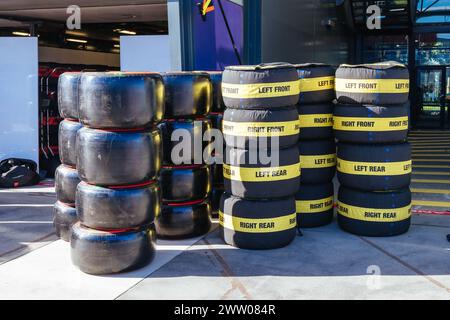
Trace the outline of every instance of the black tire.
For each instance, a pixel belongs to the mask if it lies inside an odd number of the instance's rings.
[[[381,62],[383,63],[352,65],[340,65],[336,72],[336,97],[339,103],[350,103],[378,105],[393,104],[403,104],[407,102],[409,91],[409,73],[407,67],[396,62]]]
[[[217,213],[220,208],[220,200],[224,191],[223,186],[222,188],[218,187],[214,187],[211,192],[211,196],[210,196],[212,208],[213,216],[214,218],[214,214],[218,214]]]
[[[211,204],[209,199],[173,204],[163,204],[161,215],[159,215],[155,221],[156,228],[158,237],[166,239],[182,239],[195,237],[205,234],[210,230],[211,224]]]
[[[339,225],[342,229],[351,233],[363,236],[392,236],[401,234],[407,232],[410,226],[411,218],[411,193],[408,188],[389,192],[369,192],[359,191],[341,186],[339,189],[337,209],[337,220]]]
[[[155,123],[161,121],[164,111],[164,86],[162,77],[157,73],[97,72],[90,72],[82,74],[80,86],[80,105],[79,109],[80,121],[83,125],[94,128],[107,129],[125,129],[146,128]]]
[[[408,127],[408,108],[407,104],[401,105],[382,106],[337,104],[334,109],[333,126],[335,137],[342,142],[367,143],[385,143],[405,141],[407,139]]]
[[[61,165],[61,162],[59,158],[59,155],[54,155],[56,156],[49,155],[47,159],[44,155],[40,155],[40,158],[39,163],[41,171],[45,171],[46,177],[49,178],[54,178],[57,167]]]
[[[277,148],[285,148],[293,146],[297,143],[299,136],[299,121],[298,112],[294,106],[289,108],[283,108],[259,110],[252,110],[228,108],[224,113],[222,126],[224,139],[227,146],[231,147],[244,149],[261,147],[266,148],[270,148],[274,142]]]
[[[402,189],[409,186],[411,178],[411,152],[409,143],[374,145],[367,144],[362,145],[342,143],[338,143],[337,152],[337,176],[341,185],[359,190],[372,191],[382,191]]]
[[[336,170],[336,147],[334,139],[326,139],[328,140],[302,141],[298,144],[300,159],[301,177],[302,184],[320,184],[330,182],[334,177]]]
[[[216,163],[212,165],[211,164],[211,168],[212,186],[215,187],[219,186],[223,187],[224,183],[223,168],[223,164],[220,164]]]
[[[225,105],[230,108],[259,109],[274,108],[292,106],[298,102],[299,96],[299,89],[297,73],[293,65],[285,63],[270,63],[251,66],[230,66],[225,68],[222,77],[222,94]]]
[[[230,149],[226,157],[226,161],[223,166],[224,170],[224,187],[227,193],[231,194],[238,197],[254,199],[268,199],[292,196],[298,191],[300,180],[299,156],[297,147],[293,147],[279,150],[279,165],[274,166],[273,164],[262,161],[258,155],[258,151],[238,149]],[[250,164],[252,160],[257,160],[257,164]],[[259,159],[251,159],[254,157]]]
[[[202,146],[202,153],[206,148],[210,148],[208,141],[203,141],[203,137],[204,133],[212,128],[211,121],[208,119],[203,118],[201,119],[189,119],[165,120],[158,125],[162,135],[163,155],[162,163],[167,166],[180,165],[203,164],[203,154],[199,153],[201,155],[202,159],[198,159],[200,163],[195,159],[195,141],[202,141],[201,148]],[[185,143],[186,138],[190,140],[190,153],[185,154],[185,150],[181,148]],[[175,141],[172,141],[172,135],[175,130],[180,130],[177,132],[184,134]],[[176,156],[175,160],[171,158],[172,151]],[[211,151],[205,151],[210,155]]]
[[[90,184],[105,186],[112,186],[127,185],[145,183],[151,180],[155,180],[160,168],[162,155],[161,140],[161,134],[156,128],[151,131],[141,132],[113,132],[87,128],[86,127],[79,130],[77,136],[77,168],[81,179]]]
[[[306,104],[326,102],[331,102],[335,97],[334,85],[335,83],[335,69],[330,65],[314,63],[309,63],[305,64],[295,64],[300,82],[300,87],[299,104]]]
[[[134,270],[148,265],[153,259],[155,255],[155,233],[153,225],[140,229],[134,230],[112,231],[104,231],[87,228],[79,223],[72,225],[71,248],[71,256],[73,264],[79,267],[80,270],[89,274],[111,274]]]
[[[143,225],[148,225],[154,222],[155,217],[160,213],[161,191],[159,185],[156,183],[144,185],[142,187],[128,188],[108,188],[90,185],[83,182],[78,185],[76,197],[76,205],[78,212],[79,219],[84,226],[96,229],[107,230],[137,228]]]
[[[78,130],[82,128],[82,125],[78,122],[70,120],[63,120],[59,125],[58,141],[59,145],[59,156],[62,164],[65,164],[74,167],[76,166],[76,137]]]
[[[299,139],[302,140],[312,140],[332,138],[333,136],[333,111],[334,105],[331,103],[321,103],[319,104],[310,104],[298,105],[297,108],[299,116],[299,124],[300,128]]]
[[[222,72],[220,71],[208,71],[207,73],[209,74],[212,85],[213,90],[212,91],[213,96],[212,103],[211,112],[223,112],[225,109],[225,105],[222,96],[222,91],[221,87],[222,79]]]
[[[207,116],[207,118],[211,121],[212,127],[213,128],[222,131],[223,113],[217,112],[213,112],[215,113],[209,113]]]
[[[296,195],[297,226],[303,228],[317,227],[329,224],[333,219],[333,211],[334,198],[333,200],[334,192],[333,183],[329,182],[329,183],[313,185],[307,185],[301,184],[299,191]]]
[[[56,196],[57,200],[66,204],[71,205],[75,205],[75,198],[77,185],[80,183],[80,179],[77,170],[71,167],[64,165],[59,165],[55,172],[55,186]]]
[[[165,119],[180,118],[189,118],[201,116],[204,116],[209,113],[213,102],[213,87],[209,75],[204,72],[170,72],[162,74],[165,87],[165,110],[164,117]]]
[[[206,165],[192,165],[190,166],[176,166],[170,167],[166,166],[162,167],[159,178],[160,183],[162,190],[162,201],[167,203],[178,202],[184,202],[198,200],[207,197],[211,189],[210,167]]]
[[[220,211],[219,213],[220,233],[225,243],[239,248],[248,249],[271,249],[280,248],[286,246],[294,240],[296,233],[296,224],[295,199],[292,197],[267,201],[256,201],[240,198],[224,193],[221,198]]]
[[[67,205],[61,202],[57,201],[54,206],[53,213],[54,211],[53,225],[55,229],[57,236],[61,239],[67,242],[70,241],[71,233],[71,229],[72,225],[78,221],[77,212],[76,208]]]
[[[58,81],[58,105],[59,113],[62,118],[66,118],[75,120],[79,120],[79,86],[80,82],[81,74],[80,72],[65,72],[59,76]]]

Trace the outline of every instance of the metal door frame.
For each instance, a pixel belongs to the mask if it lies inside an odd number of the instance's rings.
[[[441,78],[440,83],[441,81],[440,104],[440,125],[441,129],[445,129],[446,120],[445,113],[446,99],[445,101],[446,95],[446,86],[447,74],[446,76],[448,65],[426,65],[424,66],[416,66],[415,70],[416,82],[414,85],[417,89],[420,79],[419,75],[421,71],[426,71],[437,70],[441,71]],[[413,106],[416,108],[420,108],[420,106]],[[414,119],[417,123],[418,118]],[[450,114],[450,109],[449,112]]]

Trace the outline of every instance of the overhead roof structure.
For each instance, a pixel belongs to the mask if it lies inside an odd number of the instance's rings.
[[[2,0],[0,3],[0,27],[4,27],[13,26],[16,21],[57,21],[62,22],[66,21],[68,15],[66,11],[69,6],[75,4],[82,9],[82,23],[108,23],[131,22],[143,22],[162,21],[167,20],[167,0],[133,0],[132,2],[124,0],[48,0],[44,1],[28,0]]]
[[[450,24],[450,0],[417,0],[416,11],[416,22],[419,24]]]
[[[0,0],[0,35],[28,34],[28,32],[39,36],[39,43],[43,45],[64,47],[76,49],[85,49],[97,51],[117,51],[116,45],[120,35],[125,35],[124,31],[128,31],[132,34],[167,34],[167,0],[76,0],[47,0],[43,1],[29,0]],[[75,3],[81,10],[81,30],[67,30],[66,21],[72,12],[66,9]],[[75,37],[82,42],[89,40],[89,46],[78,43],[68,43],[66,39]]]

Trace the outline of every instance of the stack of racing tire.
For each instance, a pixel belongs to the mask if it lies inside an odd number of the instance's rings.
[[[154,222],[161,210],[161,196],[157,178],[160,170],[162,153],[161,148],[161,135],[156,125],[162,117],[164,105],[164,86],[162,77],[156,73],[96,72],[82,73],[79,88],[79,118],[83,126],[78,132],[76,140],[77,166],[81,181],[76,190],[76,203],[79,222],[72,226],[71,247],[72,262],[84,272],[91,274],[108,274],[128,271],[142,267],[151,262],[154,256],[156,236]]]
[[[222,162],[224,150],[223,149],[223,141],[221,138],[222,147],[218,149],[212,150],[212,156],[213,162],[211,165],[211,175],[212,179],[211,200],[213,216],[216,217],[218,213],[220,205],[220,199],[224,191],[223,168]],[[223,101],[221,89],[222,75],[221,71],[208,71],[211,80],[213,91],[212,93],[213,97],[211,110],[207,118],[211,120],[213,129],[222,130],[223,111],[226,109]]]
[[[252,66],[228,66],[223,73],[222,86],[222,94],[226,108],[223,118],[223,132],[226,145],[225,159],[223,167],[225,192],[221,199],[219,215],[220,233],[226,243],[236,247],[248,249],[271,249],[286,246],[293,240],[296,234],[296,226],[295,195],[298,190],[300,181],[299,155],[297,145],[299,131],[297,110],[295,106],[298,101],[299,93],[297,72],[292,65],[283,63],[274,63]]]
[[[211,225],[211,202],[209,198],[211,187],[210,166],[205,163],[204,155],[210,155],[209,149],[209,142],[203,140],[204,133],[211,129],[211,121],[205,117],[210,112],[212,101],[212,87],[209,75],[204,72],[172,72],[162,74],[165,86],[165,110],[164,119],[158,126],[162,132],[163,149],[162,168],[160,178],[160,184],[162,188],[162,207],[161,214],[156,221],[156,228],[158,237],[166,239],[178,239],[194,237],[207,233]]]
[[[301,181],[300,189],[296,195],[297,227],[316,227],[328,224],[332,221],[334,212],[334,191],[333,180],[336,170],[336,147],[333,135],[333,113],[335,93],[334,88],[335,70],[331,65],[312,63],[295,65],[297,70],[300,84],[300,92],[298,106],[300,132],[298,145],[300,157]]]
[[[411,211],[411,193],[409,189],[411,174],[411,155],[410,146],[407,141],[409,77],[408,69],[404,65],[394,62],[381,62],[383,63],[356,65],[341,65],[336,72],[336,96],[338,101],[334,113],[334,132],[338,141],[337,156],[337,174],[340,184],[337,209],[339,226],[343,229],[354,234],[366,236],[389,236],[401,234],[409,230]]]
[[[58,137],[59,151],[59,155],[61,163],[57,168],[55,172],[55,188],[57,200],[54,206],[54,218],[53,223],[57,236],[65,241],[69,241],[71,236],[71,227],[77,220],[77,215],[75,202],[76,196],[76,188],[80,181],[76,167],[77,163],[76,158],[76,136],[78,131],[83,126],[79,123],[78,106],[79,99],[78,90],[81,73],[67,72],[59,76],[58,89],[58,107],[60,115],[64,119],[59,125],[59,133]]]

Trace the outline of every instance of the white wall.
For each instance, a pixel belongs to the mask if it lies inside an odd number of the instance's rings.
[[[171,53],[169,45],[169,35],[149,35],[145,36],[120,36],[120,61],[121,71],[149,71],[162,72],[171,70]]]
[[[18,158],[24,158],[34,160],[38,165],[38,160],[39,156],[38,151],[38,43],[36,37],[0,37],[0,160],[13,157]]]
[[[57,63],[68,64],[105,65],[113,67],[119,67],[120,61],[119,54],[108,53],[88,51],[82,50],[76,50],[39,46],[39,62],[50,62]]]

